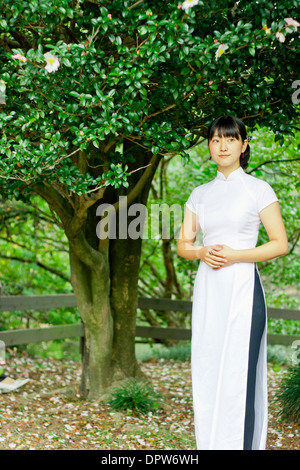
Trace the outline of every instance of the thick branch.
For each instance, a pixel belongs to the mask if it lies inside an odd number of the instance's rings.
[[[34,191],[47,202],[51,210],[53,210],[59,217],[62,223],[64,228],[66,229],[71,221],[73,215],[73,211],[69,203],[63,195],[58,192],[54,187],[43,184],[37,184],[33,186]]]
[[[101,269],[104,265],[105,260],[104,259],[107,254],[106,252],[100,251],[95,250],[88,242],[83,232],[81,231],[74,237],[70,236],[69,240],[70,246],[73,250],[77,257],[86,265],[93,269],[94,268]]]
[[[86,213],[89,207],[90,207],[103,197],[105,189],[103,186],[89,196],[81,196],[79,200],[79,205],[78,209],[73,217],[69,227],[71,233],[74,235],[80,231],[83,226],[86,217]]]
[[[149,180],[151,180],[155,172],[161,158],[162,157],[157,154],[153,155],[150,161],[143,174],[134,187],[129,193],[127,197],[127,205],[129,205],[133,203],[133,202],[142,191],[145,186]],[[115,202],[114,206],[116,210],[119,210],[120,206],[120,202]]]
[[[273,160],[267,160],[259,164],[254,168],[247,172],[249,174],[256,171],[256,170],[262,166],[267,165],[265,164],[276,163],[287,162],[300,161],[300,158],[293,158],[295,159],[291,159]]]
[[[31,49],[32,47],[31,43],[29,42],[27,38],[15,30],[11,30],[10,33],[15,40],[20,44],[21,48],[23,48],[27,50]]]

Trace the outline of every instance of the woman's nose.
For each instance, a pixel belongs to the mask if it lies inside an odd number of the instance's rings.
[[[227,148],[227,143],[225,139],[221,139],[220,146],[221,150],[226,150]]]

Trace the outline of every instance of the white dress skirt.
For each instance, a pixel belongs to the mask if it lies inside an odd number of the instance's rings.
[[[198,450],[265,450],[267,429],[266,309],[264,295],[259,276],[255,263],[236,263],[218,270],[214,270],[201,261],[197,273],[194,286],[192,321],[192,344],[191,361],[195,430]],[[246,174],[241,167],[229,175],[227,179],[218,171],[215,179],[194,189],[185,205],[198,215],[201,229],[203,233],[203,245],[225,244],[235,249],[250,249],[256,246],[261,221],[259,214],[261,210],[278,200],[270,184]]]

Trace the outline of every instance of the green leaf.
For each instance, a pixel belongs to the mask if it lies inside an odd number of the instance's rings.
[[[253,46],[249,48],[249,51],[250,55],[254,57],[255,55],[255,46],[254,48]]]

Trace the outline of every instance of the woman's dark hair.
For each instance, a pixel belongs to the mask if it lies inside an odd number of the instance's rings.
[[[215,119],[211,124],[208,129],[208,133],[207,137],[209,142],[212,139],[216,131],[217,131],[219,137],[233,137],[239,139],[239,135],[243,142],[247,138],[247,134],[246,129],[244,124],[241,120],[234,116],[228,115],[223,115]],[[243,169],[247,167],[250,156],[250,148],[249,143],[244,153],[244,154],[240,156],[240,165]]]

